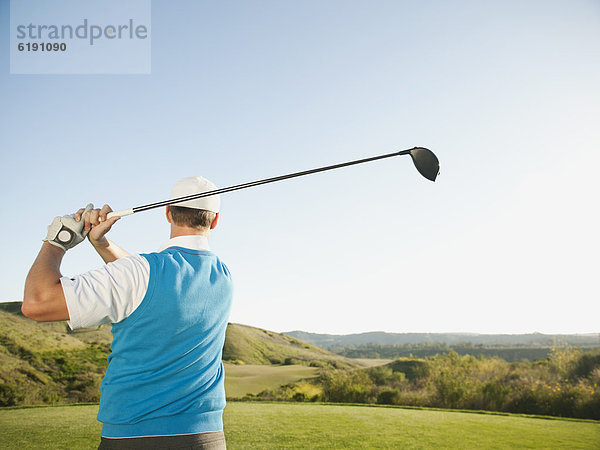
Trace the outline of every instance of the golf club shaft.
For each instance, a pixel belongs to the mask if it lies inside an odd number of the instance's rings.
[[[222,188],[202,193],[189,195],[140,206],[129,209],[111,212],[107,217],[123,216],[168,205],[172,205],[194,199],[211,196],[257,186],[274,182],[307,175],[349,166],[397,156],[410,154],[411,149],[357,160],[323,167],[284,175]]]

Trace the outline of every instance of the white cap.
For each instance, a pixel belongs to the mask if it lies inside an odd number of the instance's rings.
[[[218,188],[210,181],[200,176],[195,176],[180,179],[173,188],[170,199],[172,199],[199,193],[208,192]],[[174,206],[180,206],[189,208],[206,210],[218,213],[220,208],[220,195],[213,195],[174,204]]]

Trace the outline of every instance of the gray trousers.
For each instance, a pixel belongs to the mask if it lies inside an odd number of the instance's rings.
[[[102,437],[98,450],[137,449],[161,449],[184,450],[225,450],[226,446],[225,437],[223,431],[218,432],[200,433],[196,434],[131,438],[108,438]]]

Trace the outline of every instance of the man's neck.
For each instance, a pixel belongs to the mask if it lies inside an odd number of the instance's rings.
[[[204,236],[209,239],[210,235],[210,229],[201,229],[182,226],[171,224],[171,232],[170,237],[171,239],[176,237],[183,236],[197,235]]]

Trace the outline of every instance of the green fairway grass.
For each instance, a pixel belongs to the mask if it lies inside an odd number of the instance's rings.
[[[279,366],[257,365],[239,365],[225,364],[225,385],[226,393],[228,398],[239,398],[248,393],[255,394],[267,389],[274,389],[282,385],[317,376],[319,372],[318,368],[299,365]]]
[[[432,410],[423,410],[361,406],[310,404],[229,402],[225,412],[225,430],[229,449],[260,448],[464,448],[507,449],[539,448],[550,449],[600,449],[600,426],[599,422],[535,418],[510,415],[498,415]],[[95,419],[98,405],[0,409],[0,449],[94,449],[99,443],[100,425]]]
[[[600,424],[596,423],[509,416],[467,413],[461,412],[354,406],[307,404],[262,404],[234,403],[225,418],[229,448],[442,448],[518,449],[529,448],[576,449],[600,449]]]
[[[76,405],[74,406],[48,407],[41,407],[17,409],[0,409],[0,448],[5,449],[90,449],[97,448],[100,442],[101,424],[95,420],[98,412],[98,405]]]
[[[385,365],[393,362],[395,360],[391,359],[369,358],[352,358],[353,362],[354,361],[362,367],[368,368],[373,367]]]

